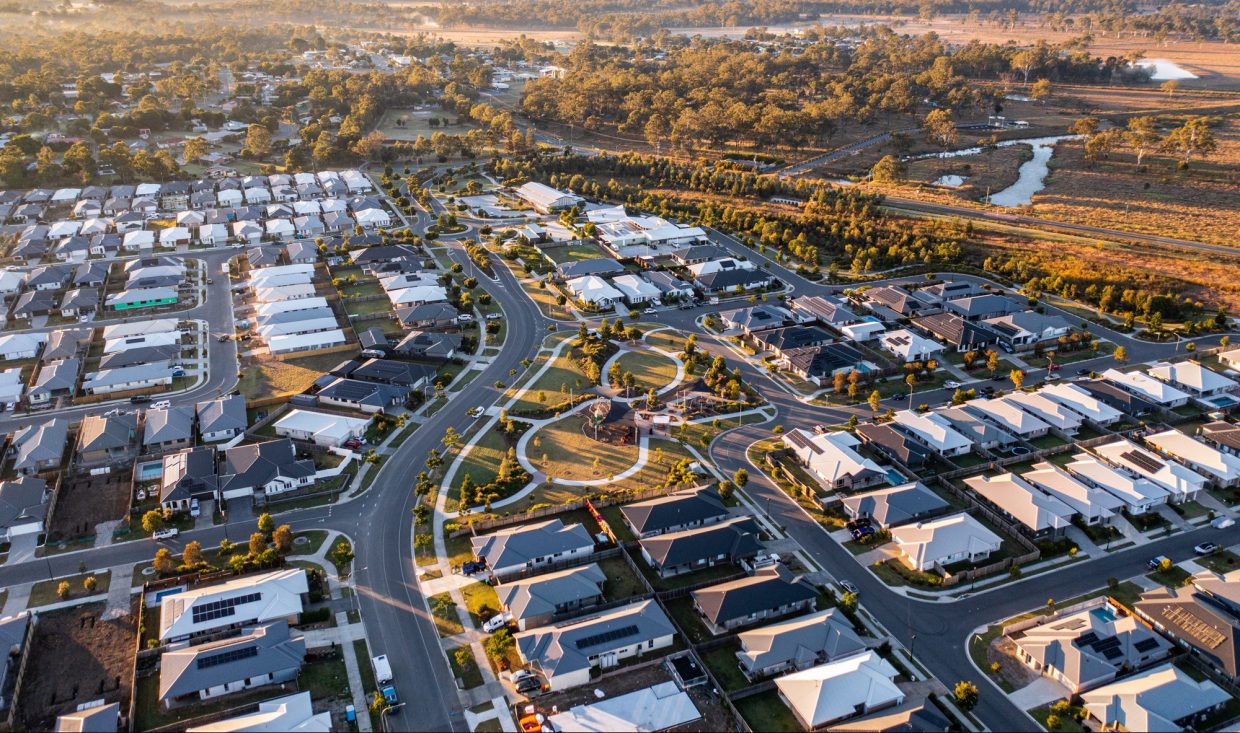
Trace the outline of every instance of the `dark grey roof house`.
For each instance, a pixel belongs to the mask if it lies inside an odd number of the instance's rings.
[[[898,486],[844,497],[841,502],[849,516],[855,518],[868,518],[881,527],[888,528],[936,516],[951,510],[951,505],[918,481]]]
[[[191,407],[175,407],[146,410],[143,442],[145,452],[158,454],[186,447],[193,444],[193,426],[194,412]]]
[[[223,499],[247,496],[261,490],[265,494],[272,495],[287,492],[312,483],[317,472],[312,460],[298,458],[292,442],[286,438],[254,444],[238,446],[225,450],[219,472],[220,494]]]
[[[695,607],[715,634],[743,626],[813,608],[817,597],[817,592],[812,585],[793,576],[784,566],[778,564],[760,570],[749,577],[704,588],[691,593]]]
[[[183,511],[189,508],[191,499],[205,500],[218,498],[219,484],[217,474],[215,448],[208,446],[203,446],[164,456],[162,464],[162,472],[160,492],[160,503],[163,508],[173,511]]]
[[[17,429],[11,437],[10,445],[13,452],[14,470],[20,475],[29,475],[59,467],[65,452],[69,424],[67,420],[62,418],[54,418],[46,422],[30,424]]]
[[[736,563],[755,556],[763,549],[758,540],[759,529],[755,520],[748,516],[740,516],[700,527],[648,537],[640,541],[642,554],[647,563],[662,577],[670,577],[721,564]]]
[[[245,398],[239,395],[232,395],[224,398],[199,402],[196,407],[200,433],[204,442],[210,442],[229,439],[244,431],[248,425]]]
[[[242,636],[166,651],[160,658],[159,699],[168,708],[231,693],[295,680],[304,662],[306,647],[304,637],[291,635],[287,621],[281,621],[245,629]]]
[[[680,491],[661,497],[624,505],[618,509],[636,537],[642,538],[709,525],[727,518],[729,514],[714,486],[710,485]]]
[[[321,389],[317,394],[319,402],[356,409],[371,413],[382,412],[392,407],[404,404],[410,391],[408,387],[387,383],[363,381],[356,379],[336,379]]]

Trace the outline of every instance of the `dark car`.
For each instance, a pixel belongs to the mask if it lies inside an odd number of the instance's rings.
[[[1077,370],[1077,375],[1082,376],[1088,376],[1092,374],[1091,370],[1087,368],[1082,368]]]
[[[486,566],[484,562],[480,561],[465,561],[461,567],[461,572],[466,575],[471,575],[485,570]]]
[[[134,404],[142,404],[151,402],[151,397],[148,395],[135,395],[130,398],[130,402]]]

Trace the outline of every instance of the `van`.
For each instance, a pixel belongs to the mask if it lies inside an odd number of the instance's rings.
[[[376,683],[379,685],[385,685],[391,682],[393,679],[391,668],[386,655],[380,655],[372,658],[372,666],[374,670]]]
[[[168,528],[155,531],[152,535],[153,539],[158,541],[175,538],[179,535],[179,530],[176,528]]]

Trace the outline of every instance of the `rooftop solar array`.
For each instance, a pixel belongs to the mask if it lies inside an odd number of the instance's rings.
[[[576,640],[575,644],[578,650],[584,649],[638,634],[640,628],[635,625],[628,625],[619,628],[610,630]]]
[[[258,654],[258,650],[257,646],[252,645],[236,649],[232,649],[216,654],[200,656],[196,661],[197,668],[200,670],[234,662],[244,659],[256,657]]]
[[[195,605],[192,610],[192,619],[195,624],[234,615],[236,606],[259,601],[262,597],[261,593],[250,593],[234,597]]]

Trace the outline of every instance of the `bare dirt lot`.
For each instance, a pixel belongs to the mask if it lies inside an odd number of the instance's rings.
[[[114,473],[103,476],[80,476],[74,480],[66,480],[60,489],[61,495],[57,500],[55,510],[50,520],[48,535],[49,543],[93,534],[98,523],[124,518],[128,509],[132,488],[131,476]]]
[[[101,699],[110,702],[120,702],[122,710],[126,710],[131,693],[130,686],[136,647],[136,619],[132,614],[106,621],[100,618],[106,604],[97,603],[40,613],[33,641],[28,652],[30,656],[17,706],[16,730],[52,730],[57,716],[74,710],[81,703]]]

